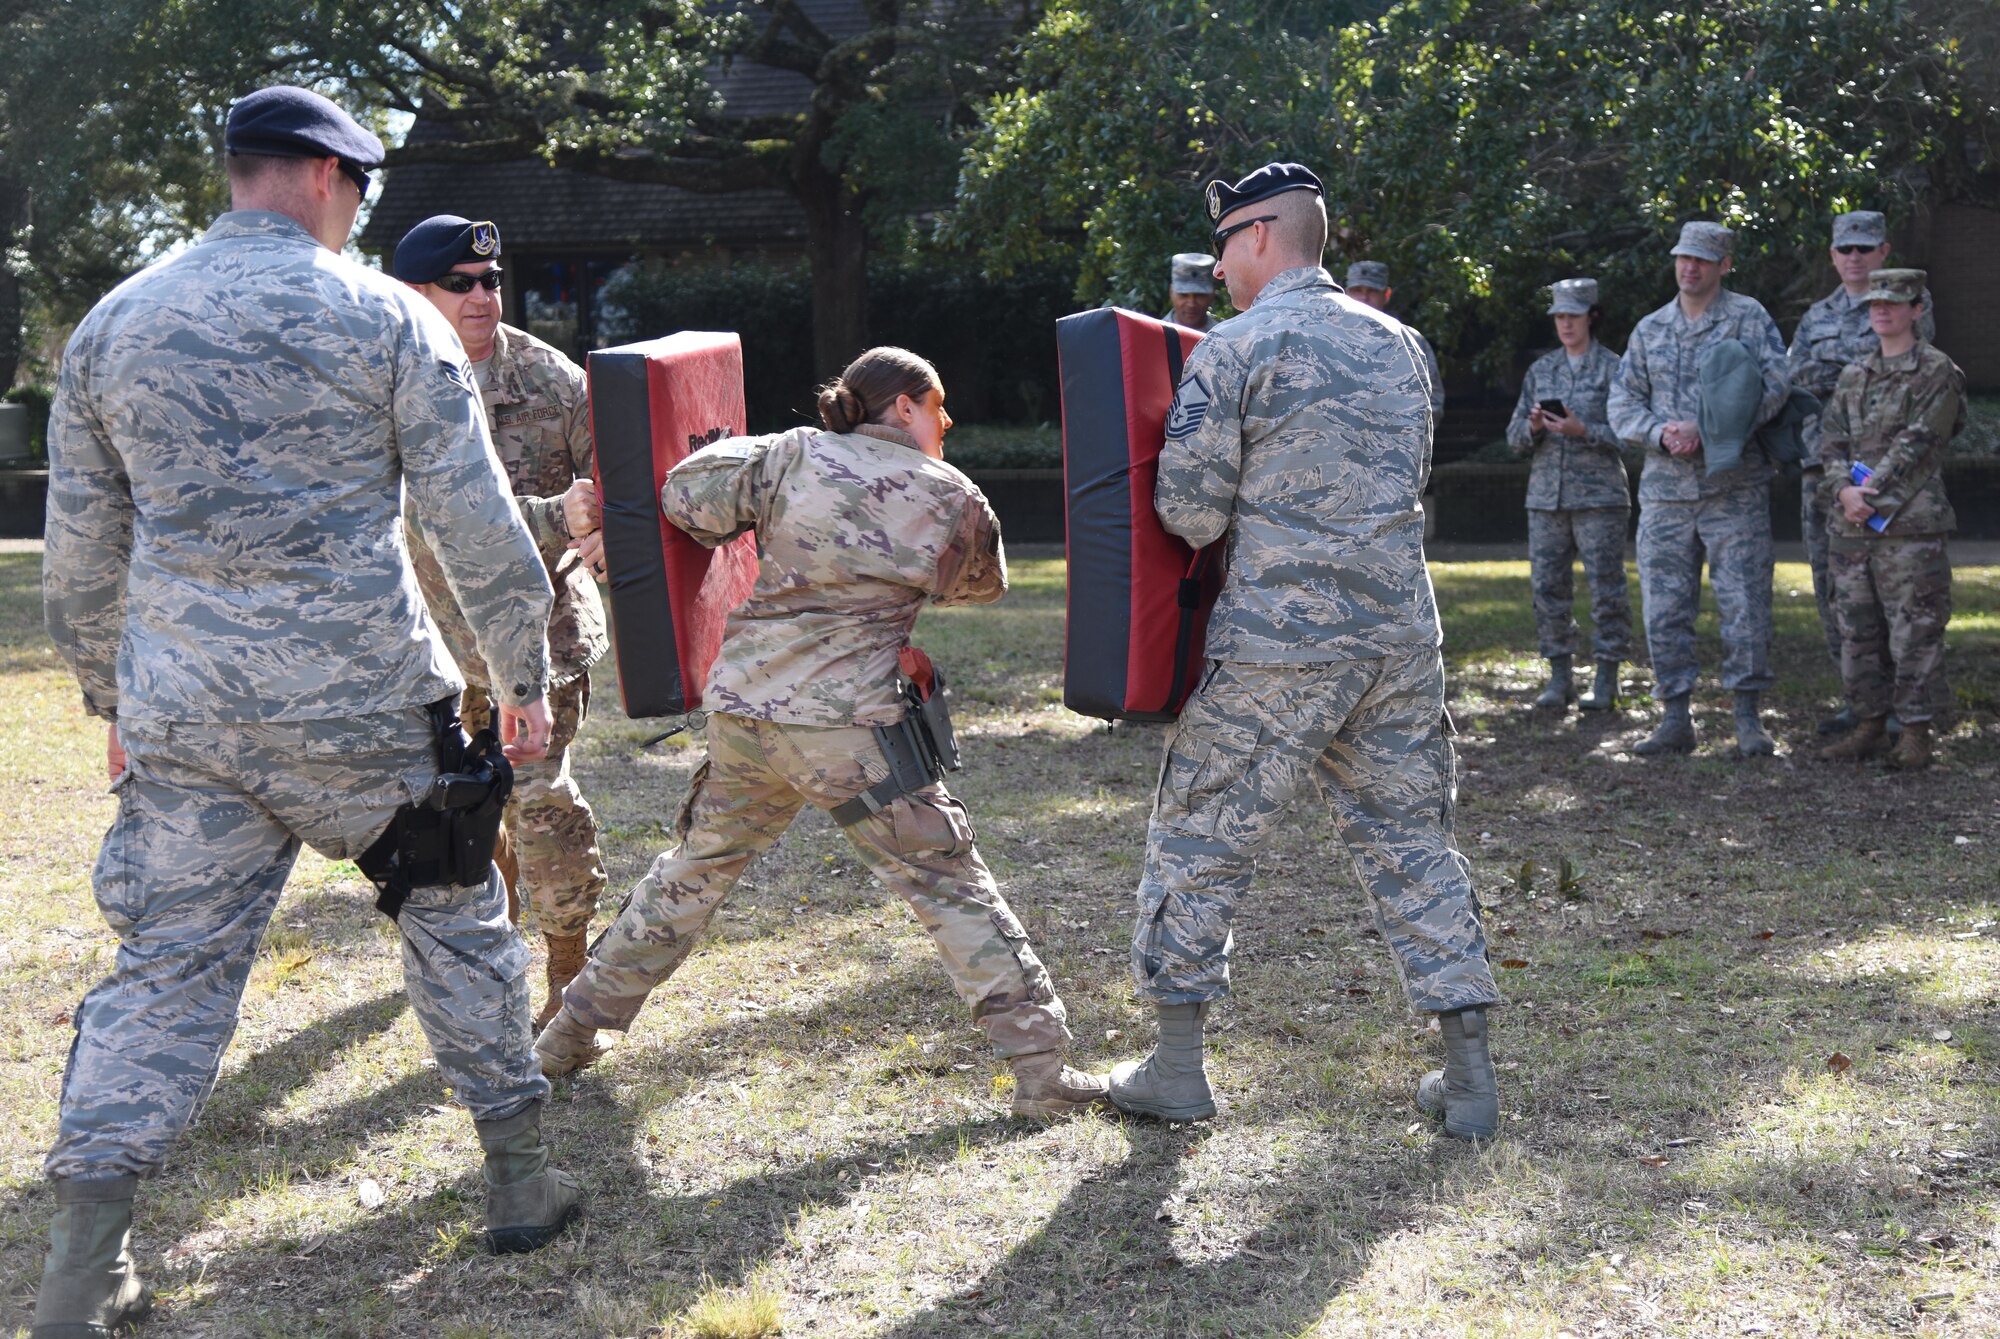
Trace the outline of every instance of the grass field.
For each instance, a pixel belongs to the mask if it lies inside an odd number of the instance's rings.
[[[912,919],[867,878],[830,822],[811,814],[751,871],[697,952],[601,1068],[559,1085],[546,1128],[591,1195],[587,1225],[533,1257],[482,1255],[477,1145],[427,1057],[402,992],[393,939],[351,867],[305,858],[252,977],[238,1034],[207,1112],[141,1203],[134,1246],[163,1299],[150,1333],[215,1338],[258,1335],[1461,1336],[2000,1335],[2000,568],[1960,569],[1950,662],[1962,710],[1934,771],[1913,778],[1810,761],[1811,725],[1835,700],[1803,567],[1779,567],[1776,728],[1788,755],[1748,766],[1727,760],[1727,696],[1699,695],[1700,754],[1652,764],[1628,753],[1654,717],[1641,698],[1605,721],[1537,716],[1524,562],[1438,566],[1464,775],[1460,819],[1509,1003],[1494,1019],[1506,1132],[1483,1149],[1447,1141],[1413,1114],[1409,1089],[1441,1052],[1408,1009],[1324,815],[1303,807],[1268,857],[1237,925],[1236,992],[1211,1035],[1222,1116],[1190,1128],[1089,1116],[1045,1126],[1003,1116],[1003,1082]],[[954,783],[980,825],[981,846],[1065,992],[1081,1058],[1099,1067],[1151,1045],[1150,1015],[1133,1000],[1124,950],[1161,738],[1153,728],[1107,730],[1060,707],[1063,568],[1047,558],[1016,563],[1016,590],[999,608],[927,614],[919,638],[954,672],[967,769]],[[52,1137],[71,1009],[114,949],[90,902],[88,869],[111,808],[101,783],[101,736],[39,628],[37,555],[0,554],[0,1267],[0,1333],[26,1324],[51,1203],[38,1163]],[[659,849],[697,751],[679,741],[643,753],[605,673],[577,767],[602,820],[615,895]],[[1712,609],[1703,619],[1703,663],[1717,663]]]

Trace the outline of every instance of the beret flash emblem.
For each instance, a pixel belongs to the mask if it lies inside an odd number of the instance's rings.
[[[474,255],[484,258],[492,256],[499,251],[500,241],[497,227],[492,221],[474,223],[470,243],[470,249]]]

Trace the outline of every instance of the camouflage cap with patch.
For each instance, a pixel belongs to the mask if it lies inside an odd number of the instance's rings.
[[[1875,211],[1852,211],[1835,216],[1832,231],[1832,245],[1837,247],[1855,245],[1873,248],[1883,246],[1888,240],[1885,214]]]
[[[1216,262],[1215,258],[1205,253],[1177,253],[1171,259],[1171,292],[1179,294],[1214,294],[1213,272]]]
[[[1689,256],[1713,262],[1719,262],[1733,255],[1736,234],[1730,229],[1718,223],[1706,221],[1691,221],[1683,224],[1678,242],[1671,250],[1671,254],[1678,256]]]
[[[1551,301],[1547,314],[1586,314],[1599,302],[1598,282],[1593,278],[1570,278],[1550,285]]]
[[[1869,276],[1869,288],[1862,298],[1864,302],[1882,302],[1915,303],[1921,300],[1927,281],[1927,272],[1921,269],[1895,268],[1872,271]]]
[[[1344,284],[1346,288],[1364,287],[1387,291],[1390,287],[1390,270],[1385,262],[1363,260],[1354,262],[1348,268]]]

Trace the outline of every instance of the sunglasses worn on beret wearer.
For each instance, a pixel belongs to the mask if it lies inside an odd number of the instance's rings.
[[[433,281],[439,287],[450,293],[463,295],[470,292],[475,284],[490,292],[498,290],[502,284],[504,271],[497,267],[475,275],[457,271],[450,271]]]
[[[1219,258],[1228,239],[1238,233],[1259,223],[1275,221],[1278,216],[1268,215],[1240,221],[1225,228],[1216,229],[1211,236],[1211,253]]]
[[[1852,255],[1864,253],[1870,253],[1880,249],[1878,245],[1872,244],[1844,244],[1834,247],[1835,251],[1843,255]]]
[[[345,160],[337,160],[340,170],[356,187],[362,200],[366,201],[372,185],[372,178],[370,174]]]

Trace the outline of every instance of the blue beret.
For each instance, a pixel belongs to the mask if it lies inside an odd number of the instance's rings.
[[[1219,179],[1210,181],[1205,190],[1205,201],[1209,220],[1214,223],[1238,208],[1290,191],[1310,190],[1323,197],[1324,191],[1319,178],[1305,166],[1294,163],[1271,163],[1252,172],[1232,185]]]
[[[475,222],[456,215],[436,215],[416,224],[400,241],[392,258],[391,271],[395,278],[407,283],[421,284],[434,282],[459,264],[497,258],[501,253],[500,234],[493,222]]]
[[[297,158],[337,157],[346,165],[363,170],[376,168],[383,162],[384,148],[380,139],[357,122],[334,102],[310,90],[289,86],[276,86],[255,91],[234,103],[228,118],[224,144],[228,153]]]

